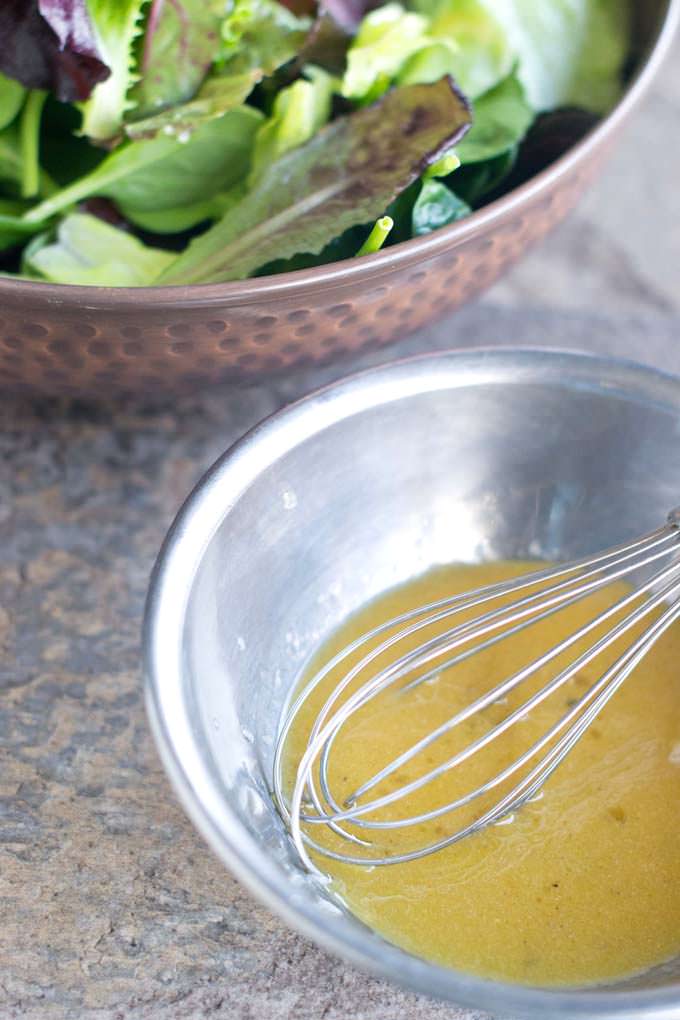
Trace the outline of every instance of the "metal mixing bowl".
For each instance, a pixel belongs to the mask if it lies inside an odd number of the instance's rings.
[[[93,396],[100,392],[133,391],[155,394],[228,379],[251,378],[384,345],[449,312],[490,285],[531,246],[565,217],[596,173],[660,66],[680,16],[680,0],[636,0],[632,78],[620,104],[580,143],[531,181],[457,224],[388,249],[376,255],[309,270],[227,284],[130,289],[54,285],[0,278],[0,389]]]
[[[498,558],[568,558],[620,541],[659,524],[678,501],[680,482],[680,381],[636,365],[559,352],[492,349],[421,357],[356,376],[315,394],[270,418],[233,447],[202,480],[179,515],[160,555],[149,594],[145,631],[148,708],[163,761],[190,816],[224,862],[270,907],[326,948],[420,992],[517,1017],[635,1017],[677,1019],[680,1014],[680,960],[622,984],[594,990],[549,991],[486,981],[428,963],[392,946],[342,910],[299,867],[269,794],[274,742],[282,708],[309,653],[350,613],[378,594],[440,563]]]

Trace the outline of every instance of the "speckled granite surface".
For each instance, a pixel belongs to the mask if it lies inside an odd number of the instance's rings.
[[[145,723],[140,682],[139,626],[148,574],[166,527],[188,489],[218,454],[249,426],[281,404],[359,364],[294,377],[271,388],[219,392],[150,410],[131,403],[115,407],[4,402],[0,415],[0,1018],[109,1020],[209,1018],[259,1020],[481,1020],[481,1015],[415,998],[323,955],[255,903],[212,857],[175,802],[160,767]],[[451,320],[392,349],[394,355],[456,345],[494,343],[565,346],[626,355],[680,372],[680,193],[676,184],[680,158],[680,46],[602,181],[570,223],[479,303]]]

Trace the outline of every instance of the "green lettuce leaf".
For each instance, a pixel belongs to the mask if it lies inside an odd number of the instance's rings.
[[[621,73],[632,39],[631,5],[628,0],[484,0],[485,5],[503,27],[510,45],[519,62],[518,73],[529,102],[536,111],[546,111],[569,105],[579,106],[591,112],[604,113],[614,105],[621,91]]]
[[[127,217],[134,220],[137,211],[142,215],[204,200],[230,187],[247,173],[254,134],[262,120],[262,114],[249,107],[241,107],[220,118],[202,125],[184,143],[173,137],[163,136],[149,140],[128,143],[115,150],[91,173],[58,192],[31,210],[26,216],[27,221],[38,222],[54,215],[91,196],[103,196],[115,201]]]
[[[58,283],[110,286],[143,286],[152,284],[162,271],[168,267],[176,257],[175,253],[148,247],[132,235],[117,229],[89,214],[74,213],[63,220],[58,229],[56,242],[39,247],[27,254],[25,262],[27,271],[51,282]]]
[[[469,205],[459,198],[444,184],[437,180],[424,180],[419,196],[414,205],[412,213],[412,231],[414,236],[421,236],[461,219],[470,214],[472,210]]]
[[[451,75],[457,53],[457,45],[451,40],[443,40],[438,42],[429,41],[410,56],[406,61],[394,79],[399,85],[418,84],[424,84],[434,82],[446,75]]]
[[[222,70],[232,67],[236,61],[243,69],[259,67],[268,75],[283,63],[292,58],[305,41],[307,33],[312,23],[308,17],[299,17],[286,6],[273,0],[235,0],[233,9],[222,25]]]
[[[217,68],[201,87],[193,99],[152,116],[127,124],[126,133],[133,138],[149,138],[161,133],[185,136],[202,123],[222,116],[225,112],[242,104],[257,84],[293,58],[304,43],[311,21],[307,18],[299,18],[275,0],[236,0],[233,11],[223,24],[221,57]]]
[[[338,81],[319,68],[309,67],[306,71],[306,79],[300,79],[278,93],[275,100],[272,115],[257,131],[253,148],[252,164],[249,185],[253,185],[271,163],[288,151],[302,144],[312,137],[330,118],[332,96]]]
[[[534,113],[526,100],[523,88],[516,76],[512,75],[475,101],[473,105],[473,126],[466,136],[456,148],[456,152],[462,164],[475,163],[491,159],[516,146],[524,137],[534,119]]]
[[[474,100],[509,75],[515,63],[530,106],[538,112],[573,104],[597,113],[606,112],[617,101],[621,88],[621,75],[632,37],[631,0],[455,0],[413,0],[413,8],[427,19],[427,44],[439,43],[444,45],[412,57],[412,65],[404,67],[401,81],[432,80],[432,75],[445,71],[453,76],[465,94]]]
[[[395,197],[460,138],[470,123],[469,107],[447,78],[435,84],[407,86],[388,93],[380,102],[338,119],[325,127],[305,144],[285,154],[269,166],[254,189],[220,221],[195,240],[160,279],[161,284],[215,282],[245,278],[263,264],[304,252],[319,253],[330,241],[355,224],[370,223],[382,214]]]
[[[146,0],[86,0],[99,52],[111,72],[108,78],[96,85],[91,95],[81,106],[83,116],[82,133],[96,140],[108,140],[117,135],[120,130],[125,113],[134,105],[128,97],[128,92],[135,81],[133,47],[134,41],[141,31],[141,12]]]
[[[342,95],[351,99],[374,98],[387,89],[406,61],[416,50],[421,49],[426,41],[427,20],[417,13],[405,11],[399,3],[393,2],[378,8],[367,15],[362,21],[358,32],[347,54],[347,65],[341,88]]]
[[[14,120],[20,109],[23,103],[25,95],[25,91],[24,87],[14,80],[0,73],[0,130],[7,126]]]
[[[163,109],[191,99],[201,85],[220,50],[220,38],[221,18],[214,4],[203,0],[152,0],[149,11],[137,69],[139,80],[130,93],[130,99],[134,105],[131,117],[135,120],[157,114]]]
[[[432,68],[428,71],[427,64],[438,63],[442,73],[450,73],[468,98],[474,99],[491,89],[512,71],[515,58],[507,34],[494,16],[494,4],[489,4],[489,10],[481,0],[422,0],[415,5],[418,10],[429,15],[428,36],[436,46],[427,53],[414,55],[404,71],[410,81],[417,81],[416,74],[434,74]],[[429,77],[420,80],[433,80]]]

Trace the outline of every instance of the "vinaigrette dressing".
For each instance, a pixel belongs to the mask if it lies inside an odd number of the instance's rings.
[[[680,953],[680,625],[670,629],[617,693],[545,787],[541,798],[523,808],[509,824],[498,825],[422,860],[368,869],[316,856],[317,865],[330,875],[335,892],[357,916],[392,942],[421,957],[477,975],[542,986],[564,986],[602,982],[639,972]],[[343,796],[481,692],[524,665],[629,590],[620,583],[528,629],[405,695],[392,691],[374,700],[338,735],[330,765],[331,787]],[[600,658],[472,762],[386,809],[377,817],[394,818],[427,810],[490,777],[542,734],[631,642],[632,637]],[[380,598],[350,618],[316,656],[302,682],[355,637],[408,608],[536,568],[536,564],[496,563],[442,568]],[[396,786],[412,779],[484,731],[520,702],[512,696],[506,704],[494,706],[428,753],[427,759],[403,767]],[[372,831],[352,829],[381,847],[399,851],[445,836],[468,817],[460,813],[407,829]],[[335,673],[311,699],[292,730],[285,770],[290,786],[315,716],[340,677]],[[323,826],[314,826],[313,836],[333,848],[342,845]],[[533,683],[543,685],[566,660],[560,658]],[[389,779],[374,791],[378,794],[391,790]],[[524,686],[523,701],[532,688]]]

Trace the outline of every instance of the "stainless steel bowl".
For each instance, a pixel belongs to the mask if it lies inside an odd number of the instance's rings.
[[[346,615],[377,594],[441,562],[502,557],[571,557],[626,538],[657,524],[677,501],[680,484],[680,381],[637,365],[560,352],[490,349],[416,358],[351,378],[313,395],[269,419],[232,448],[202,480],[179,515],[160,555],[150,590],[145,630],[148,707],[163,761],[190,816],[224,862],[269,906],[321,945],[370,970],[430,995],[516,1017],[636,1017],[676,1019],[680,1016],[680,960],[625,983],[596,989],[544,990],[482,980],[423,961],[391,945],[339,908],[298,866],[269,794],[274,737],[283,704],[306,657]]]

